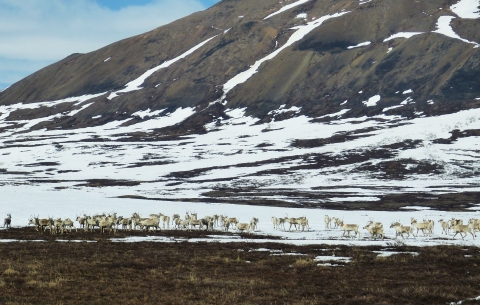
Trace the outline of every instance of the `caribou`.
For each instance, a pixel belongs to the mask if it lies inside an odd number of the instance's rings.
[[[58,219],[53,220],[53,227],[54,233],[63,233],[63,227],[62,229],[63,220],[60,218],[56,218]]]
[[[97,224],[99,228],[101,233],[105,233],[105,230],[108,229],[110,234],[113,230],[114,234],[116,233],[116,229],[115,224],[111,219],[106,219],[104,220],[97,221]]]
[[[190,227],[190,231],[193,227],[194,229],[197,225],[199,228],[200,229],[202,229],[204,225],[204,219],[199,220],[191,218],[190,217],[189,223]],[[208,222],[207,224],[207,229],[208,227]]]
[[[304,231],[306,226],[308,231],[309,224],[308,223],[308,219],[305,217],[300,217],[298,218],[286,218],[285,221],[286,222],[290,223],[289,230],[290,232],[292,225],[295,227],[295,230],[300,230],[301,227],[302,231]],[[297,226],[298,224],[298,228]]]
[[[160,214],[161,215],[160,218],[160,222],[161,220],[163,224],[162,226],[165,230],[165,228],[168,229],[170,228],[170,217],[166,215]],[[165,226],[166,224],[166,228]]]
[[[413,236],[412,227],[410,226],[404,226],[398,222],[395,222],[391,224],[390,228],[394,228],[396,231],[396,237],[401,236],[402,236],[403,240],[405,238],[403,234],[407,233],[407,239],[410,235],[411,232]]]
[[[85,223],[86,217],[84,214],[84,217],[77,216],[76,219],[77,222],[79,222],[79,227],[84,229],[85,227]]]
[[[94,228],[98,226],[98,224],[97,220],[88,216],[87,216],[85,220],[85,225],[84,230],[88,232],[88,231],[93,232],[94,232]]]
[[[226,220],[230,225],[233,224],[236,226],[239,222],[237,218],[235,217],[229,217],[231,218],[227,218]]]
[[[453,226],[452,230],[455,233],[452,239],[454,239],[457,234],[461,234],[460,235],[462,237],[462,241],[467,235],[467,233],[471,233],[473,240],[475,237],[474,229],[472,224],[471,223],[466,225],[460,224]],[[463,232],[465,235],[462,234]]]
[[[274,229],[279,230],[280,228],[281,225],[282,227],[285,232],[285,222],[286,218],[282,218],[272,217],[272,221],[274,226]]]
[[[359,225],[357,224],[344,224],[342,220],[341,227],[343,228],[343,232],[344,231],[342,236],[345,236],[345,233],[348,233],[348,237],[350,237],[350,233],[351,231],[355,232],[355,235],[352,237],[356,237],[358,233],[358,238],[360,238]]]
[[[332,218],[328,215],[325,215],[324,221],[325,223],[325,229],[328,230],[330,229],[331,225]]]
[[[475,219],[473,218],[468,221],[469,224],[472,224],[473,231],[475,234],[476,230],[477,232],[480,231],[480,221],[479,219]]]
[[[177,225],[177,221],[175,220],[180,219],[180,215],[178,214],[174,214],[172,217],[172,225],[176,225],[175,226]]]
[[[186,230],[189,228],[189,220],[182,220],[179,218],[177,218],[177,228],[181,229]]]
[[[449,223],[445,221],[442,219],[441,219],[437,222],[439,222],[442,228],[442,233],[440,234],[443,234],[448,235],[449,231]]]
[[[341,225],[343,221],[343,220],[337,217],[333,217],[332,219],[333,225],[334,223],[334,228],[336,228],[341,227]]]
[[[237,231],[241,232],[246,231],[247,231],[248,234],[250,234],[250,224],[246,223],[239,223],[236,225]]]
[[[11,221],[12,217],[11,214],[7,214],[7,218],[4,219],[4,223],[3,227],[6,228],[10,228],[11,226]]]
[[[256,231],[257,229],[257,225],[259,221],[259,219],[255,217],[250,221],[250,228],[252,231]]]
[[[415,228],[417,229],[416,235],[413,236],[418,236],[418,232],[421,230],[424,236],[428,235],[432,235],[433,227],[433,222],[429,221],[420,222],[419,224],[415,218],[411,218],[411,223],[412,229]]]
[[[62,232],[68,230],[70,233],[72,230],[72,228],[75,229],[76,233],[78,231],[76,227],[74,226],[74,222],[69,218],[68,218],[64,220],[62,224]]]
[[[33,225],[35,226],[35,230],[38,231],[39,231],[38,228],[40,227],[38,227],[36,222],[34,218],[31,217],[29,220],[28,225]]]
[[[51,218],[45,219],[41,219],[37,217],[35,217],[34,219],[35,221],[35,226],[36,224],[37,228],[40,228],[42,232],[45,232],[47,227],[50,229],[50,233],[53,234],[53,219]]]
[[[383,241],[384,237],[383,224],[379,223],[373,223],[373,221],[371,221],[362,229],[366,229],[371,235],[371,237],[375,239],[375,241],[378,236],[382,236],[381,237]]]

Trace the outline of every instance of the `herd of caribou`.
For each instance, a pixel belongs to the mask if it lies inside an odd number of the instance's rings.
[[[147,217],[140,217],[139,213],[133,213],[131,217],[126,218],[115,213],[110,215],[102,214],[92,216],[86,215],[77,217],[75,221],[79,223],[79,228],[92,233],[96,230],[105,234],[106,231],[115,233],[120,228],[124,230],[140,230],[147,231],[151,230],[170,229],[170,224],[175,229],[189,230],[196,229],[214,230],[216,228],[228,232],[231,227],[237,231],[250,233],[257,230],[258,218],[253,217],[249,223],[242,223],[235,217],[230,217],[223,215],[208,216],[198,219],[196,213],[187,212],[183,220],[177,213],[172,217],[162,214],[151,214]],[[63,219],[41,218],[37,216],[29,219],[28,225],[34,225],[37,231],[45,233],[48,228],[51,234],[61,234],[70,232],[77,229],[70,218]],[[480,219],[471,219],[465,225],[462,219],[453,219],[446,221],[439,219],[443,234],[454,233],[453,238],[459,235],[464,239],[470,233],[473,239],[476,237],[476,232],[480,232]],[[389,226],[396,231],[395,237],[405,238],[404,233],[409,237],[411,233],[415,238],[421,232],[426,236],[432,236],[435,223],[433,220],[425,220],[418,222],[415,218],[411,218],[411,224],[406,226],[396,221]],[[343,236],[350,237],[350,232],[354,233],[353,237],[361,236],[358,224],[345,224],[342,219],[325,215],[324,221],[326,230],[338,228],[343,230]],[[278,218],[272,217],[273,226],[275,230],[286,229],[284,224],[289,224],[289,231],[293,226],[295,230],[309,230],[309,223],[306,217],[295,218],[291,217]],[[385,239],[383,223],[370,220],[364,228],[374,240],[378,238]],[[7,218],[5,218],[3,228],[11,228],[12,215],[7,213]]]
[[[117,229],[128,230],[138,230],[145,231],[167,229],[171,226],[176,229],[190,230],[197,229],[214,230],[214,228],[221,228],[225,231],[229,231],[230,228],[234,228],[240,232],[249,232],[257,230],[258,218],[252,218],[249,223],[240,223],[237,218],[220,215],[207,216],[198,220],[197,213],[187,212],[184,219],[181,219],[180,215],[176,214],[172,217],[162,214],[150,214],[149,217],[142,217],[136,212],[130,217],[117,216],[117,212],[110,215],[105,214],[77,216],[75,220],[79,224],[79,228],[89,232],[93,232],[97,230],[102,233],[109,232],[116,233]],[[39,218],[38,216],[29,218],[28,225],[34,225],[36,230],[43,233],[48,229],[51,234],[61,234],[70,232],[73,230],[78,231],[74,224],[74,221],[69,218],[63,219],[59,218],[55,219],[51,217],[45,218]]]
[[[475,232],[480,232],[480,219],[470,219],[467,224],[464,224],[462,219],[457,219],[453,218],[447,221],[443,219],[438,220],[442,228],[441,234],[447,235],[451,232],[454,233],[453,238],[454,238],[459,234],[463,239],[470,233],[474,239],[476,235]],[[424,236],[432,236],[435,223],[434,221],[425,219],[421,222],[418,222],[415,218],[411,218],[411,225],[403,225],[399,222],[394,222],[389,227],[394,229],[396,233],[395,238],[400,237],[405,238],[404,234],[407,234],[407,239],[412,234],[415,238],[421,230]],[[326,215],[324,220],[326,229],[330,229],[332,225],[336,228],[343,228],[343,236],[350,236],[350,231],[355,233],[354,237],[359,236],[360,238],[359,225],[357,224],[345,224],[342,219],[335,217],[330,217]],[[372,239],[380,238],[384,239],[384,228],[382,223],[371,220],[362,228],[367,230]]]

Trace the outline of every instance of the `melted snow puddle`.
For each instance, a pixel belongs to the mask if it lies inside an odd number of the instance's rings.
[[[394,255],[403,254],[410,254],[413,256],[417,256],[420,254],[417,252],[401,252],[393,251],[384,250],[380,251],[373,251],[373,253],[377,253],[378,254],[377,257],[389,257]]]
[[[90,240],[56,240],[56,242],[75,243],[84,243],[82,242],[91,243],[95,243],[98,241]]]
[[[462,301],[457,302],[453,302],[449,303],[450,305],[463,304],[464,302],[471,301],[478,301],[480,300],[480,296],[477,296],[479,297],[467,299]]]
[[[283,253],[283,250],[278,250],[263,248],[259,248],[257,249],[251,249],[247,252],[262,252],[279,253]]]
[[[0,239],[0,243],[7,243],[26,242],[47,242],[47,240],[27,240],[9,239]],[[90,243],[95,243],[98,241],[88,240],[67,240],[59,239],[54,241],[59,242],[70,243],[68,242],[77,243],[85,243],[83,242]]]
[[[344,266],[339,264],[331,263],[332,262],[336,262],[346,264],[346,263],[350,263],[352,258],[351,257],[347,257],[327,256],[317,256],[314,260],[314,261],[319,262],[321,262],[316,265],[319,266],[339,267]]]
[[[8,239],[0,239],[1,244],[2,243],[6,243],[21,242],[46,242],[46,240],[24,240]]]

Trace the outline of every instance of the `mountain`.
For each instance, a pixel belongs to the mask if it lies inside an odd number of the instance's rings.
[[[480,154],[480,2],[469,0],[365,0],[359,1],[325,0],[224,0],[211,8],[137,36],[128,38],[87,54],[74,54],[27,77],[0,93],[0,152],[3,157],[0,166],[4,184],[27,183],[56,189],[101,187],[111,196],[164,200],[222,202],[290,206],[392,209],[417,205],[449,210],[469,208],[480,202],[478,158]]]

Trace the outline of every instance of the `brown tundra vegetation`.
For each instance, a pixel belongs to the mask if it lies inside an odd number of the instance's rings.
[[[37,233],[33,228],[13,228],[0,231],[0,239],[14,239],[22,241],[0,243],[0,304],[213,304],[443,304],[465,300],[463,304],[474,304],[473,298],[480,295],[480,250],[475,247],[444,246],[430,247],[409,247],[399,242],[393,243],[388,247],[361,247],[322,245],[296,246],[279,243],[237,242],[224,243],[188,242],[189,238],[208,237],[209,232],[156,232],[147,234],[183,238],[174,242],[114,242],[109,236],[82,232],[73,232],[63,236]],[[114,237],[142,236],[142,232],[120,232]],[[375,252],[380,250],[393,252],[397,254],[384,257]],[[350,262],[333,261],[334,257],[350,257]],[[315,260],[320,256],[327,256],[333,259],[329,262]],[[241,234],[242,238],[253,238],[247,234]]]

